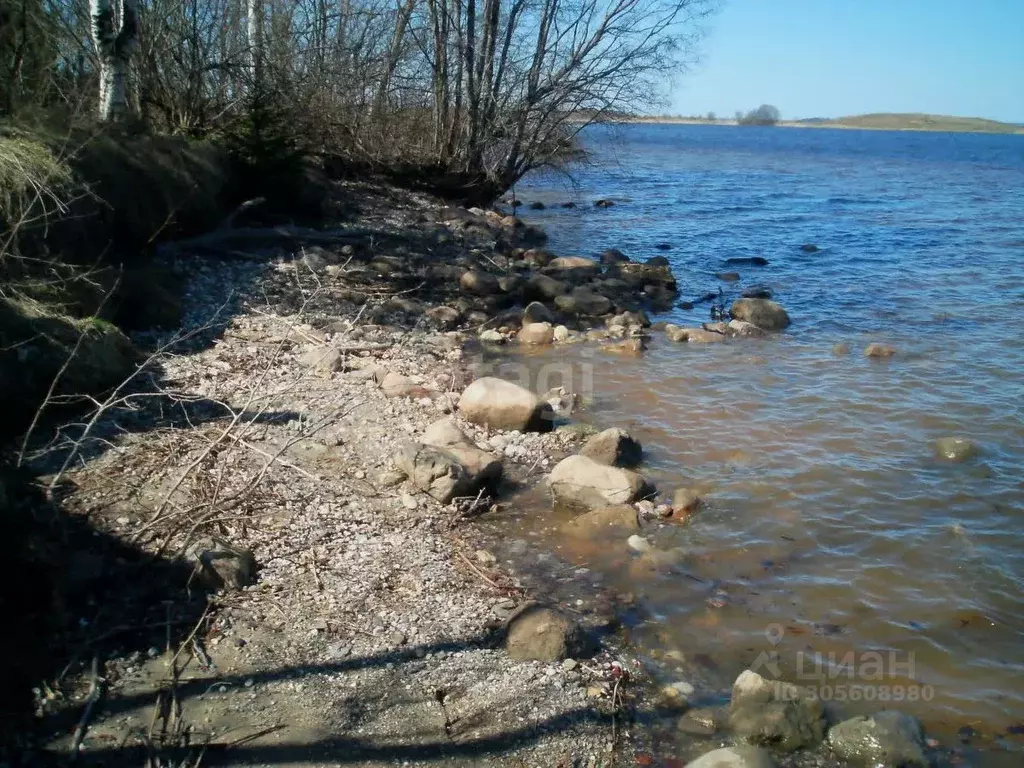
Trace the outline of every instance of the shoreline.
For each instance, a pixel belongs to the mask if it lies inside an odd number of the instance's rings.
[[[796,121],[781,121],[773,126],[759,126],[765,127],[849,130],[855,130],[889,132],[954,133],[961,133],[1011,136],[1024,135],[1024,127],[1013,130],[992,130],[963,128],[959,129],[944,127],[929,128],[921,127],[900,127],[864,126],[829,123],[807,123]],[[713,121],[685,118],[659,118],[641,117],[630,119],[608,121],[613,125],[639,124],[644,125],[701,125],[717,127],[760,127],[758,126],[741,126],[736,120],[721,120]]]
[[[533,262],[516,269],[505,255],[543,239],[543,233],[501,215],[443,207],[422,195],[350,185],[346,192],[363,200],[360,220],[332,233],[374,232],[338,248],[305,245],[267,263],[175,253],[170,266],[188,279],[187,326],[206,329],[177,354],[156,361],[165,406],[201,402],[210,412],[194,412],[174,431],[155,420],[67,476],[77,486],[67,505],[116,541],[139,541],[150,555],[190,550],[189,531],[179,517],[198,500],[218,516],[219,535],[254,556],[260,578],[242,591],[221,593],[208,619],[194,621],[202,647],[184,647],[181,692],[192,696],[186,718],[218,744],[226,731],[257,737],[240,755],[264,763],[303,753],[329,764],[329,750],[343,748],[365,756],[356,766],[396,757],[459,760],[486,753],[494,765],[551,764],[607,765],[607,760],[637,761],[653,749],[644,730],[613,725],[628,713],[686,712],[687,702],[656,700],[640,662],[608,631],[631,605],[617,594],[595,595],[591,604],[552,606],[604,641],[596,657],[568,655],[568,661],[513,661],[502,648],[502,634],[530,595],[513,561],[497,561],[474,526],[479,497],[445,504],[394,468],[406,438],[424,442],[428,428],[451,415],[471,447],[500,457],[509,487],[532,484],[582,447],[587,433],[570,429],[538,433],[491,428],[462,419],[458,397],[479,374],[471,355],[474,344],[516,341],[523,310],[503,307],[505,296],[556,275],[577,288],[553,297],[556,321],[593,303],[595,315],[569,327],[546,325],[543,347],[564,327],[568,343],[597,344],[609,355],[641,353],[648,335],[644,313],[624,311],[612,323],[595,296],[593,266],[577,261],[558,263],[533,246]],[[136,702],[95,716],[84,754],[103,757],[105,741],[129,739],[165,682],[172,654],[155,646],[112,654],[106,670],[112,702]],[[616,274],[643,278],[623,288],[615,303],[677,297],[661,264],[632,266],[610,257]],[[662,328],[659,343],[723,341],[728,328]],[[826,751],[806,750],[776,757],[782,765],[830,765]],[[693,741],[690,759],[721,743],[725,732],[713,730],[712,741]],[[244,499],[245,515],[217,508],[218,499]],[[623,669],[634,675],[625,706],[617,698]],[[643,296],[645,281],[661,276],[665,293]],[[88,686],[88,667],[73,670],[79,692]],[[49,742],[54,750],[68,749],[67,735]],[[211,316],[226,307],[230,316],[211,324]],[[660,512],[639,501],[640,516]],[[521,278],[502,285],[498,275]],[[117,491],[104,479],[121,478]],[[756,332],[738,325],[737,336]]]

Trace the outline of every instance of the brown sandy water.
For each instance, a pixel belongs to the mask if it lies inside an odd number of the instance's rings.
[[[1005,539],[1024,508],[1024,485],[1012,475],[1015,465],[993,446],[1020,446],[1023,430],[1015,420],[985,421],[995,402],[953,413],[907,406],[929,398],[929,355],[923,350],[903,361],[874,362],[857,355],[834,357],[830,346],[807,343],[794,335],[713,345],[675,344],[656,333],[650,350],[641,358],[608,356],[582,344],[505,358],[497,373],[553,386],[562,372],[577,390],[592,381],[591,405],[579,416],[600,426],[622,426],[645,445],[644,472],[667,498],[676,487],[697,487],[707,503],[687,524],[652,522],[643,533],[658,550],[678,550],[678,566],[654,567],[627,547],[624,537],[579,545],[558,532],[567,513],[553,511],[542,489],[519,500],[497,525],[506,538],[528,540],[593,573],[594,582],[637,595],[640,617],[629,633],[634,644],[655,663],[666,681],[685,678],[710,700],[719,699],[739,672],[750,666],[810,688],[847,715],[897,707],[920,717],[930,735],[952,746],[973,728],[970,750],[983,749],[975,764],[985,765],[985,754],[1010,750],[1024,761],[1024,738],[1018,732],[1024,709],[1024,622],[1020,615],[1020,550]],[[988,457],[953,465],[933,456],[933,438],[984,424]],[[1002,408],[1016,407],[1009,391]]]

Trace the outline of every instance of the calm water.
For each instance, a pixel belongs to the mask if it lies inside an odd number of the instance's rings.
[[[1024,365],[1024,136],[673,126],[633,126],[587,135],[596,160],[573,179],[538,176],[519,185],[519,199],[554,204],[575,199],[580,207],[522,213],[548,230],[555,253],[589,255],[616,246],[638,261],[659,254],[655,244],[665,242],[685,300],[722,287],[727,299],[753,283],[770,286],[794,322],[778,339],[692,346],[669,343],[658,333],[643,359],[588,358],[595,365],[593,418],[603,425],[625,425],[649,451],[645,468],[664,492],[685,484],[704,488],[709,504],[689,525],[652,528],[648,538],[660,549],[683,548],[685,573],[645,571],[618,541],[596,552],[575,552],[544,524],[544,511],[524,520],[554,547],[618,586],[635,590],[649,614],[633,637],[655,657],[686,658],[665,674],[685,672],[702,688],[719,689],[762,652],[776,652],[783,677],[807,684],[811,653],[855,654],[855,680],[841,674],[831,684],[864,685],[864,697],[895,699],[948,745],[975,729],[964,754],[976,766],[1024,760]],[[935,460],[931,444],[946,434],[968,437],[982,446],[980,458],[963,465]],[[764,256],[769,267],[740,267],[740,283],[718,282],[726,257]],[[867,360],[861,351],[872,340],[893,344],[900,354],[888,362]],[[707,305],[657,318],[693,325],[709,319]],[[885,680],[873,679],[875,651],[885,654]],[[844,703],[845,711],[878,710],[884,703]],[[618,201],[611,209],[592,208],[598,197]],[[849,344],[850,356],[832,355],[836,343]],[[799,250],[808,241],[822,248],[812,255]]]

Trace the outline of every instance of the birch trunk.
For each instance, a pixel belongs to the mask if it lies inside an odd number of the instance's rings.
[[[99,118],[102,122],[118,118],[126,112],[128,106],[126,78],[131,55],[138,44],[138,25],[137,0],[120,0],[117,9],[110,0],[90,0],[91,31],[100,64]]]

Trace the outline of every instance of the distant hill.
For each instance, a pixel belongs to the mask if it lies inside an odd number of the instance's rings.
[[[980,118],[960,117],[914,113],[875,113],[831,119],[813,118],[795,121],[791,124],[821,127],[853,128],[885,130],[1009,133],[1024,133],[1024,126]]]

